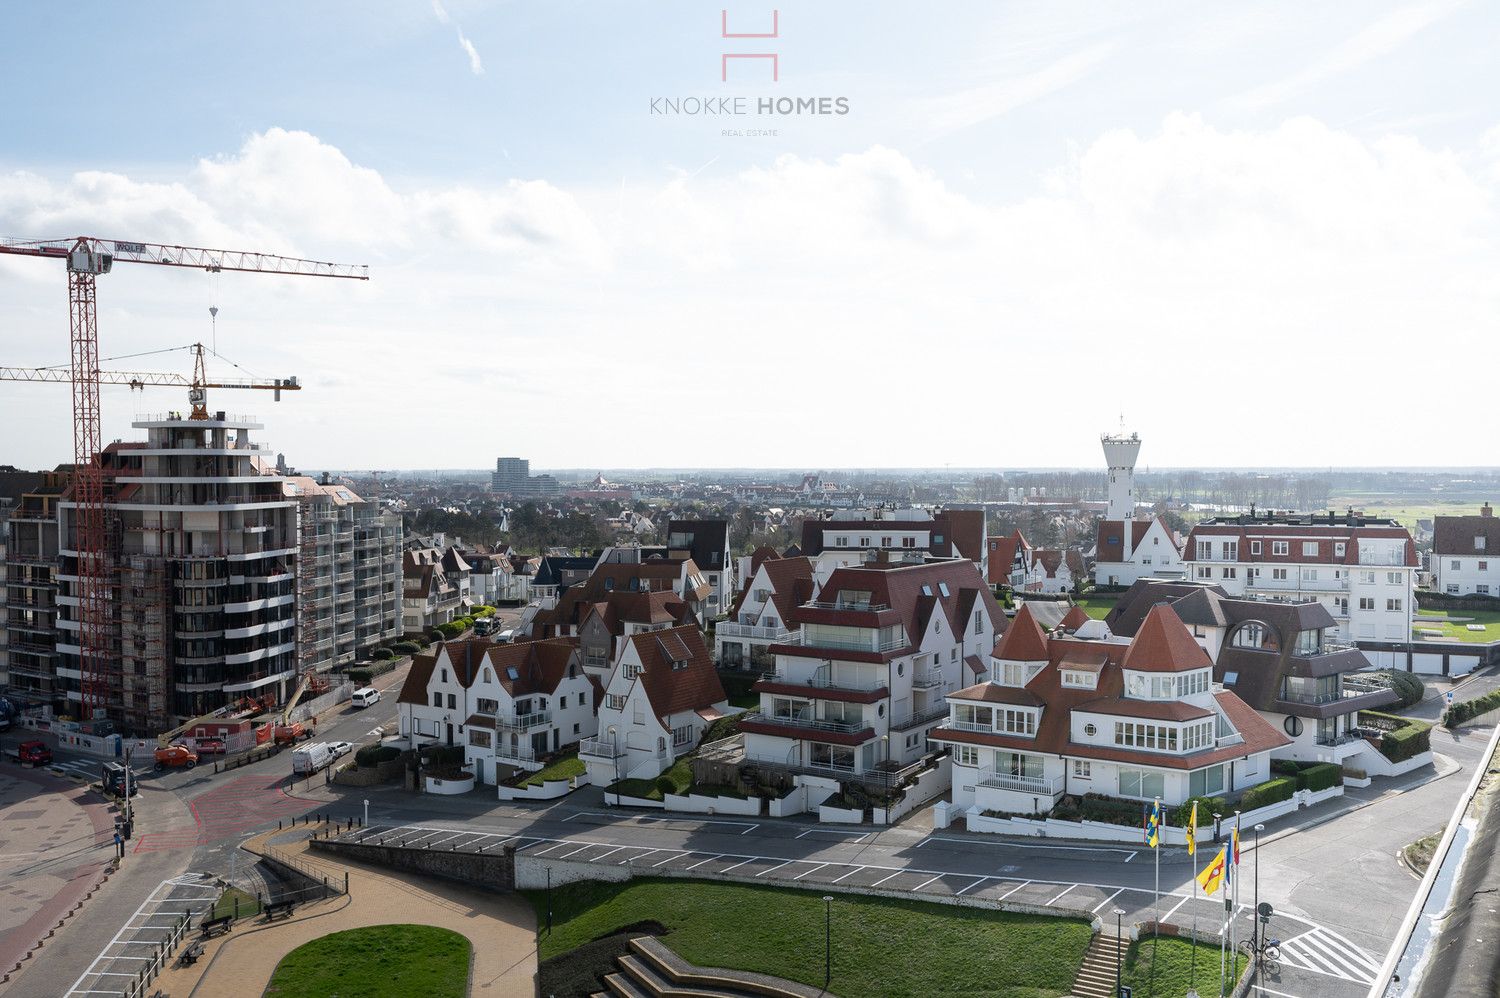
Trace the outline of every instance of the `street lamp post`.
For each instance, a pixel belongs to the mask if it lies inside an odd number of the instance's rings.
[[[613,757],[616,779],[617,784],[620,780],[619,761],[619,757],[616,739],[616,726],[610,725],[607,730],[610,737],[611,751]]]
[[[1254,898],[1255,908],[1258,914],[1259,908],[1258,875],[1259,865],[1259,837],[1265,826],[1262,822],[1254,826],[1255,859],[1254,876]],[[1252,919],[1252,945],[1255,949],[1257,970],[1260,962],[1260,940],[1259,918]]]
[[[368,812],[370,801],[367,799],[363,799],[363,825],[367,828],[369,823],[368,818]]]
[[[882,787],[884,802],[888,820],[890,807],[889,799],[890,761],[889,734],[883,734],[881,737],[883,761],[882,768]]]
[[[1112,911],[1116,917],[1117,922],[1116,945],[1116,998],[1120,998],[1123,992],[1121,946],[1123,940],[1121,924],[1121,920],[1126,911],[1120,908],[1116,908]]]
[[[823,900],[825,904],[825,978],[824,991],[828,989],[831,983],[831,908],[832,896],[824,895]]]

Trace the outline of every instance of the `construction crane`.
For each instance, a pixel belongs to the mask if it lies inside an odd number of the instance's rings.
[[[238,381],[207,381],[204,356],[205,348],[200,342],[186,348],[194,352],[194,374],[190,377],[174,373],[100,370],[97,377],[100,385],[123,385],[139,390],[149,386],[188,387],[191,407],[190,419],[205,421],[208,417],[206,389],[252,389],[273,391],[278,402],[282,391],[299,391],[301,387],[296,376],[283,379],[246,379]],[[73,381],[72,369],[62,366],[35,368],[0,367],[0,380],[55,383]]]
[[[80,236],[62,239],[30,240],[0,238],[0,254],[54,259],[65,263],[69,289],[71,381],[74,425],[74,482],[76,571],[80,629],[79,640],[81,714],[90,721],[108,704],[106,632],[109,606],[102,465],[96,462],[101,449],[100,383],[96,295],[96,277],[110,273],[115,263],[135,263],[202,270],[211,273],[230,271],[369,280],[367,266],[343,265],[260,253],[179,246]]]

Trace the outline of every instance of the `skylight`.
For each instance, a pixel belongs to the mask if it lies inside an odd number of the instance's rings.
[[[519,676],[517,668],[512,666],[513,667],[507,667],[507,676],[512,681],[518,680]]]
[[[944,598],[950,597],[950,591],[946,583],[947,582],[939,582],[939,591]]]
[[[931,585],[923,585],[922,590],[922,594],[927,597],[933,597],[933,592]]]

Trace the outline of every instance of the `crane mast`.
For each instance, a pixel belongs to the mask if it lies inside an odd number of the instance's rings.
[[[80,714],[91,720],[110,706],[110,659],[113,651],[108,642],[110,590],[105,545],[104,473],[99,457],[101,450],[100,381],[96,293],[97,276],[110,273],[116,262],[199,269],[214,273],[231,271],[369,280],[367,266],[345,265],[254,252],[222,250],[81,236],[46,240],[0,239],[0,255],[31,256],[65,261],[69,293],[71,380],[74,424],[74,530],[71,538],[63,537],[63,549],[75,552],[79,622]],[[195,375],[201,370],[201,353]]]

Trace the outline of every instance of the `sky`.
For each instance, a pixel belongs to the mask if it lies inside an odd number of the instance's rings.
[[[985,0],[924,5],[866,0],[695,3],[583,0],[111,5],[0,4],[0,238],[95,237],[268,252],[370,266],[368,283],[121,265],[99,281],[99,342],[105,369],[191,371],[185,352],[129,357],[201,340],[217,348],[210,375],[298,376],[305,389],[275,404],[261,392],[211,392],[211,408],[260,416],[264,438],[302,469],[482,468],[502,454],[530,457],[533,467],[1098,467],[1100,431],[1138,430],[1144,466],[1500,465],[1492,432],[1500,289],[1500,111],[1499,8],[1482,0],[1236,4]],[[59,263],[0,255],[0,366],[67,363],[66,281]],[[64,385],[0,384],[1,463],[44,468],[72,459],[69,395]],[[104,439],[140,439],[133,415],[186,407],[179,388],[104,391]]]

